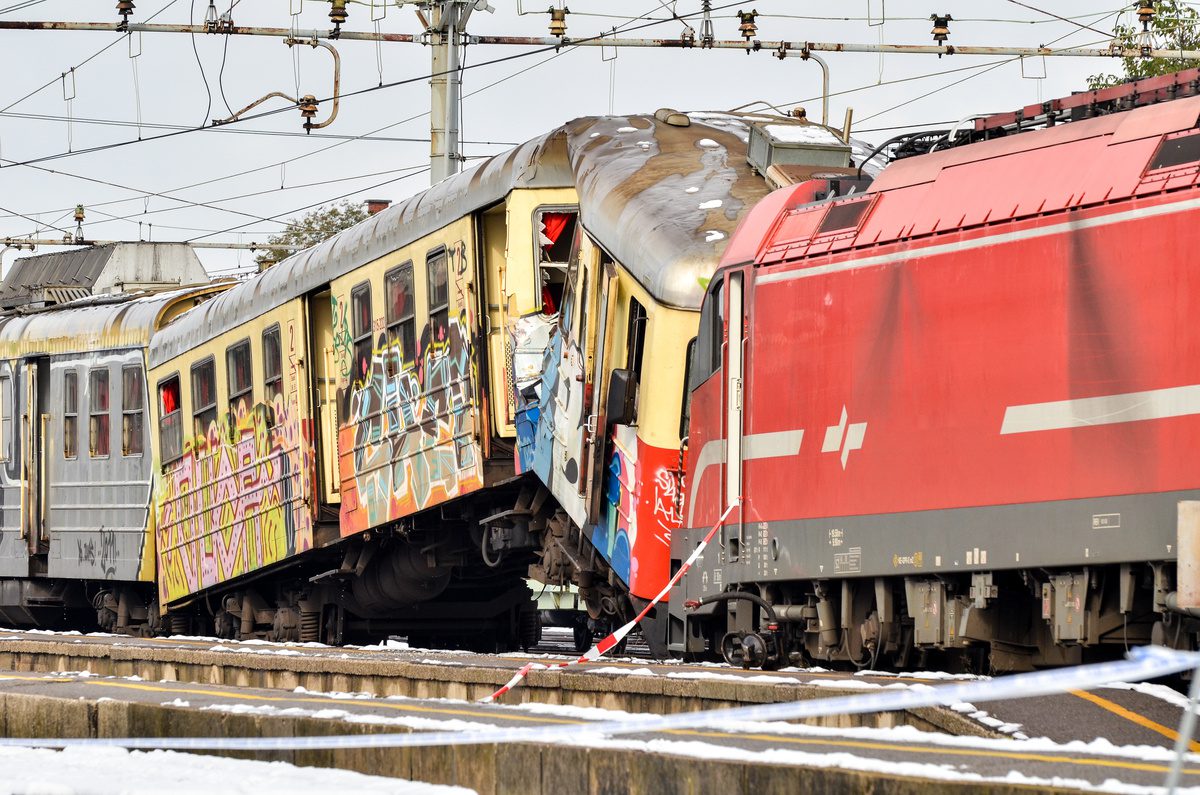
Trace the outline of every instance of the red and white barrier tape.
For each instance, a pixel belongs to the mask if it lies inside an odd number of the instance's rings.
[[[622,641],[675,586],[700,556],[719,530],[737,503],[728,506],[714,525],[656,597],[651,601],[629,622],[617,629],[575,660],[543,666],[541,663],[531,662],[521,667],[508,682],[492,694],[479,700],[479,703],[491,703],[515,687],[535,668],[560,669],[598,660],[602,656]]]

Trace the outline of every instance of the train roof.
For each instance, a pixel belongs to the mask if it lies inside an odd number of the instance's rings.
[[[28,355],[147,346],[152,335],[182,302],[202,298],[229,286],[219,284],[195,285],[167,291],[143,293],[121,293],[90,297],[42,309],[21,311],[0,318],[0,356],[11,358]]]
[[[582,223],[594,240],[625,266],[658,301],[681,308],[697,309],[702,301],[705,281],[714,272],[729,239],[745,211],[768,193],[768,185],[747,165],[748,120],[728,114],[689,114],[687,126],[678,125],[678,114],[580,118],[447,179],[278,264],[192,311],[156,335],[151,350],[152,367],[171,360],[193,345],[196,338],[211,338],[447,225],[455,219],[497,203],[516,188],[572,187],[578,191]]]
[[[1200,115],[1200,95],[1185,98],[937,151],[896,161],[883,170],[864,193],[813,202],[802,185],[780,190],[751,210],[738,236],[726,250],[723,265],[772,265],[829,256],[855,256],[867,263],[862,251],[910,240],[913,253],[938,236],[1024,219],[1031,219],[1191,185],[1195,175],[1197,146],[1192,143]],[[1188,142],[1170,136],[1187,133]],[[1178,150],[1178,163],[1171,157]]]

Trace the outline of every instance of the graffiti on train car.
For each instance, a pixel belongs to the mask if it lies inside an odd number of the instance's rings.
[[[458,242],[447,251],[449,284],[457,314],[448,314],[444,323],[428,321],[420,334],[414,361],[404,361],[399,341],[382,332],[376,337],[365,374],[339,389],[339,416],[345,418],[339,430],[340,472],[342,483],[341,534],[350,535],[476,490],[483,485],[482,465],[476,445],[474,387],[476,376],[471,335],[474,324],[468,288],[469,263],[465,244]],[[336,350],[343,371],[349,370],[350,348]],[[345,305],[334,297],[334,318],[345,314]]]
[[[677,474],[678,452],[654,447],[638,439],[635,427],[617,425],[611,438],[613,450],[606,479],[605,497],[600,524],[592,532],[592,542],[636,595],[641,595],[639,568],[650,565],[650,571],[663,570],[652,567],[667,565],[672,534],[682,523],[681,503],[678,498],[679,483]]]
[[[288,399],[277,397],[271,407],[261,403],[230,413],[211,423],[205,435],[185,441],[183,457],[166,468],[155,500],[161,600],[166,603],[312,548],[313,521],[311,496],[315,490],[315,458],[309,424],[299,417],[293,389]]]
[[[116,577],[117,541],[115,531],[101,527],[99,531],[100,542],[98,546],[94,539],[77,539],[77,563],[81,566],[86,563],[94,569],[98,566],[102,579],[112,579]]]

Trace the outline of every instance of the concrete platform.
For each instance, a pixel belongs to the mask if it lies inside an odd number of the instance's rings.
[[[337,648],[318,645],[252,643],[182,638],[135,639],[102,634],[78,635],[0,630],[0,669],[16,671],[86,671],[102,675],[290,690],[300,686],[313,691],[369,692],[378,695],[475,701],[491,694],[531,659],[558,662],[573,658],[560,655],[490,655],[404,648]],[[606,658],[592,665],[562,670],[534,670],[521,686],[503,697],[508,704],[530,702],[659,714],[826,697],[904,681],[920,683],[928,680],[885,677],[874,682],[840,673],[815,670],[749,671],[723,666]],[[929,708],[878,715],[844,716],[820,720],[819,726],[913,726],[923,730],[984,737],[1001,736],[990,727],[947,708]]]
[[[500,744],[408,749],[268,752],[255,756],[303,765],[328,766],[474,788],[481,793],[721,793],[909,793],[1074,791],[1111,780],[1132,786],[1160,786],[1168,766],[1163,755],[1111,750],[1081,751],[1039,742],[930,735],[915,730],[827,729],[800,726],[761,724],[736,730],[681,730],[609,740],[583,736],[557,745]],[[12,737],[298,736],[439,730],[472,731],[480,728],[561,725],[565,731],[607,717],[597,711],[564,706],[490,705],[417,698],[383,698],[361,694],[326,694],[65,674],[35,674],[0,671],[0,735]],[[1186,770],[1185,785],[1200,786],[1200,758],[1193,758]]]

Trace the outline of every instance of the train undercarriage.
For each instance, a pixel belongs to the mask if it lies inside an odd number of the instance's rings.
[[[776,669],[790,665],[824,665],[897,670],[923,668],[966,673],[1006,673],[1116,658],[1133,645],[1157,644],[1188,651],[1197,648],[1200,615],[1178,607],[1174,562],[1147,562],[1058,570],[1017,570],[941,576],[889,577],[734,585],[722,593],[686,603],[686,637],[672,647],[691,655],[719,654],[730,664],[748,668]]]
[[[436,510],[338,541],[336,523],[326,530],[333,541],[299,557],[161,609],[153,584],[40,578],[0,580],[0,620],[7,626],[92,630],[139,636],[186,634],[280,642],[367,643],[392,636],[406,637],[411,645],[493,652],[532,648],[541,636],[536,603],[526,577],[548,585],[576,585],[587,610],[579,619],[585,642],[629,616],[634,607],[607,565],[539,483],[520,477],[483,497]]]

